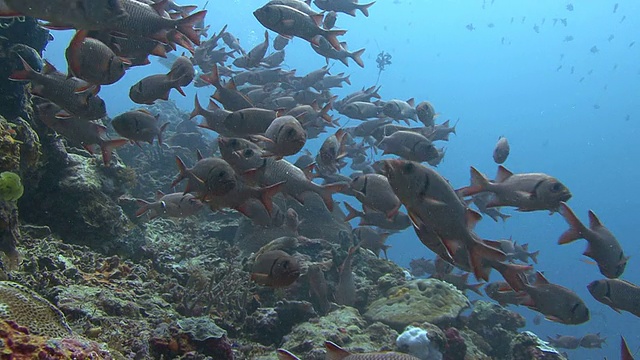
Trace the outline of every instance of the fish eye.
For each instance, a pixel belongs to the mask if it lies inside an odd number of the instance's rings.
[[[405,164],[403,168],[404,173],[405,173],[409,174],[413,172],[415,168],[415,165],[412,163],[409,162]]]
[[[231,139],[229,142],[229,143],[232,147],[236,147],[238,144],[238,140],[236,139]]]
[[[246,149],[244,152],[244,156],[247,158],[252,157],[254,155],[254,151],[251,149]]]
[[[558,192],[562,190],[562,185],[560,183],[556,182],[551,187],[551,191],[554,192]]]
[[[222,178],[226,176],[227,172],[225,171],[220,171],[218,175],[219,178]]]

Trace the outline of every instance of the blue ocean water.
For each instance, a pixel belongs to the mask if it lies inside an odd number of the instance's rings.
[[[587,221],[587,210],[591,208],[617,237],[630,259],[623,278],[639,284],[640,247],[636,227],[640,201],[637,195],[640,154],[638,147],[640,108],[640,44],[630,45],[640,39],[640,2],[628,0],[574,2],[574,11],[567,10],[568,2],[557,1],[471,0],[432,1],[426,0],[379,0],[370,10],[370,18],[339,16],[336,27],[350,30],[340,39],[348,42],[350,51],[365,47],[365,69],[333,63],[331,73],[350,73],[353,86],[333,92],[340,96],[374,84],[378,75],[375,59],[380,50],[392,54],[392,63],[380,75],[382,98],[429,100],[441,115],[436,121],[459,120],[457,135],[451,137],[445,159],[438,169],[456,188],[469,184],[469,166],[474,166],[492,178],[497,168],[490,156],[499,136],[507,136],[511,145],[511,154],[504,166],[515,172],[543,172],[558,177],[574,194],[569,203],[583,223]],[[575,290],[591,309],[592,320],[580,326],[568,326],[546,321],[535,327],[531,322],[535,313],[523,307],[511,308],[527,317],[530,329],[542,337],[558,334],[579,336],[598,331],[609,340],[602,350],[568,350],[571,359],[619,359],[618,336],[625,335],[633,353],[640,345],[640,321],[628,313],[619,314],[594,300],[585,288],[588,283],[602,277],[596,266],[584,263],[585,240],[562,246],[555,244],[567,225],[560,215],[541,212],[521,213],[505,209],[513,218],[497,224],[487,217],[478,225],[477,232],[486,239],[513,239],[540,251],[538,268],[551,281]],[[249,0],[211,0],[208,5],[207,24],[211,25],[210,35],[225,24],[247,50],[262,41],[264,30],[251,13],[265,1]],[[128,88],[147,74],[167,71],[153,58],[153,65],[131,69],[116,85],[103,87],[101,95],[107,102],[109,115],[114,116],[135,106],[128,98]],[[412,229],[390,237],[390,258],[406,268],[413,257],[434,257],[418,240]],[[306,42],[295,39],[287,49],[286,66],[301,75],[325,65],[325,60],[314,53]],[[45,57],[61,69],[66,68],[63,53],[73,32],[54,32],[55,41],[47,47]],[[196,88],[186,88],[187,98],[172,91],[171,99],[186,111],[191,111]],[[201,88],[196,90],[203,100],[212,93],[212,88]],[[308,147],[313,153],[319,148],[320,142],[315,140]],[[344,119],[340,123],[347,126],[357,125]],[[205,0],[189,1],[202,6]],[[466,27],[469,23],[476,29],[470,31]],[[500,280],[494,272],[491,281]],[[599,52],[590,52],[595,45]]]

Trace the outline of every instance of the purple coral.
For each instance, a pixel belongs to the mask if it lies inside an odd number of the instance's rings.
[[[455,327],[450,327],[444,331],[447,342],[445,348],[443,360],[451,360],[464,359],[466,352],[467,348],[466,344],[459,331]]]

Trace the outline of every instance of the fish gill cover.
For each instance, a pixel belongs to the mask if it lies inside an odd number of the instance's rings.
[[[146,0],[4,0],[0,2],[0,88],[0,168],[5,189],[0,201],[0,279],[20,283],[31,297],[36,292],[60,309],[74,333],[106,344],[95,357],[280,359],[361,356],[373,359],[413,357],[396,353],[396,338],[411,325],[426,331],[431,355],[446,359],[619,358],[618,336],[625,335],[633,356],[639,342],[640,282],[634,265],[639,251],[632,228],[637,207],[637,99],[640,92],[638,35],[640,4],[633,2],[564,3],[550,0],[524,3],[490,0],[436,2],[426,1],[288,0],[178,3]],[[14,312],[5,312],[2,325],[10,339],[28,339],[28,333],[51,337]],[[76,339],[71,346],[79,357],[95,348]],[[204,329],[217,335],[202,338]]]

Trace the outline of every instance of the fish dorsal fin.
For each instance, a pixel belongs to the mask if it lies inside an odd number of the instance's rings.
[[[447,127],[448,129],[450,122],[450,120],[446,120],[442,125],[443,127]]]
[[[204,159],[204,157],[200,151],[199,148],[197,151],[196,149],[197,160],[199,161],[203,159]]]
[[[407,99],[407,103],[412,107],[415,107],[415,100],[416,99],[412,98],[408,100]]]
[[[351,353],[334,343],[330,341],[325,341],[325,347],[327,351],[326,357],[325,360],[341,360],[351,355]]]
[[[536,278],[535,285],[543,285],[550,284],[548,280],[546,279],[542,273],[538,271],[537,273],[536,271]]]
[[[592,230],[593,229],[604,226],[602,224],[596,215],[592,210],[589,210],[588,214],[589,220],[589,226]]]
[[[514,174],[503,166],[501,164],[498,168],[498,169],[495,181],[499,183],[503,182],[509,178]]]
[[[44,62],[44,66],[42,72],[42,74],[46,75],[47,74],[53,73],[59,71],[54,67],[56,66],[52,65],[49,61],[45,59]]]
[[[165,193],[160,190],[157,190],[156,193],[156,200],[160,200],[164,195],[165,197]]]
[[[467,207],[465,214],[467,228],[471,230],[475,228],[475,226],[482,218],[481,214],[472,209],[468,208]]]
[[[300,360],[300,359],[288,351],[284,349],[277,349],[276,351],[279,360]]]
[[[624,337],[621,336],[621,360],[632,360],[634,359],[632,355],[624,338]]]
[[[161,16],[164,14],[165,10],[165,5],[167,4],[168,0],[161,0],[149,5],[151,7]]]
[[[316,15],[312,15],[311,17],[314,21],[316,25],[316,26],[320,27],[322,24],[324,16],[322,14],[318,14]]]
[[[227,89],[237,91],[237,87],[234,79],[233,78],[229,80],[225,86]]]

